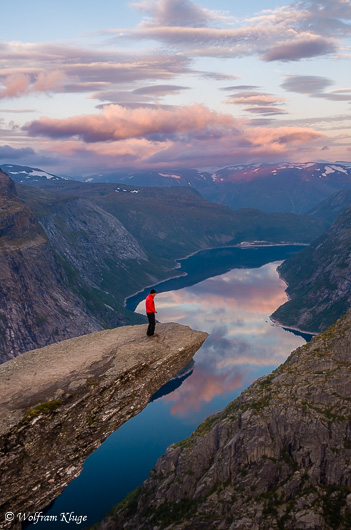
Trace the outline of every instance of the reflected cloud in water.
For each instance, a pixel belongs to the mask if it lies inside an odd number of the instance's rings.
[[[189,415],[193,411],[198,411],[217,396],[222,396],[240,389],[259,374],[267,373],[283,362],[292,351],[306,341],[302,338],[273,325],[268,317],[278,306],[287,301],[284,282],[280,279],[276,269],[280,262],[265,264],[258,269],[234,269],[226,273],[179,290],[161,293],[156,296],[157,317],[160,322],[174,321],[198,329],[207,331],[210,335],[195,356],[196,365],[193,374],[185,380],[179,389],[161,399],[171,404],[171,413],[178,416]],[[138,313],[144,311],[144,301],[137,308]]]

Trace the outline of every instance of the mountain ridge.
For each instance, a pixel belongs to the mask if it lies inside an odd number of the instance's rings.
[[[186,169],[180,168],[159,170],[135,171],[119,169],[115,171],[105,171],[90,176],[76,177],[76,180],[88,183],[115,183],[142,186],[155,186],[159,187],[180,186],[191,187],[198,190],[205,199],[229,206],[233,209],[254,208],[270,212],[306,213],[327,197],[343,189],[351,189],[351,162],[307,162],[305,163],[288,163],[235,165],[209,170]],[[31,177],[31,169],[26,166],[1,165],[16,181],[37,187],[52,188],[66,186],[63,178],[50,176],[45,179],[43,175]],[[36,168],[34,174],[46,173]]]

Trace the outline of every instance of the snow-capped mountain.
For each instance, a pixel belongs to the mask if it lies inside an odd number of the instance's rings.
[[[77,178],[80,182],[91,183],[118,183],[123,185],[154,187],[187,186],[197,189],[205,199],[231,207],[232,209],[251,208],[272,212],[306,213],[328,197],[342,190],[351,189],[351,162],[324,163],[314,162],[290,163],[235,165],[204,171],[193,169],[171,169],[135,172],[131,170],[102,171],[98,174]],[[0,167],[17,182],[41,188],[66,188],[70,180],[53,175],[37,168],[7,164]]]
[[[10,178],[16,182],[29,185],[33,185],[35,183],[40,183],[42,184],[48,181],[56,181],[69,180],[66,178],[60,177],[42,170],[42,169],[25,166],[8,164],[0,165],[0,169],[10,176]]]

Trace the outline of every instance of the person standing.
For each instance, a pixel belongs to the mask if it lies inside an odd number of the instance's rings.
[[[151,289],[150,293],[149,294],[146,298],[146,312],[148,319],[149,323],[147,331],[147,335],[149,336],[158,335],[154,333],[155,331],[156,320],[155,315],[157,312],[155,308],[154,298],[157,294],[155,289]]]

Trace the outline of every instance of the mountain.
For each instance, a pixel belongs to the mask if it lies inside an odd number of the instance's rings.
[[[234,211],[227,207],[203,199],[199,193],[192,188],[177,187],[157,188],[110,184],[84,183],[66,181],[64,189],[57,190],[66,196],[71,195],[89,200],[117,218],[149,254],[162,259],[174,260],[201,249],[218,246],[238,244],[244,241],[263,241],[275,243],[288,242],[297,242],[308,243],[328,228],[325,222],[310,216],[302,216],[286,213],[281,214],[264,212],[252,209]],[[37,193],[27,187],[25,188],[18,187],[20,195],[32,208],[36,209]]]
[[[139,187],[187,187],[196,189],[208,201],[220,203],[234,209],[252,208],[276,213],[283,212],[300,214],[307,213],[325,199],[341,190],[351,189],[351,163],[344,162],[332,163],[290,163],[237,165],[203,171],[195,169],[172,169],[144,171],[136,171],[118,169],[114,171],[105,171],[85,177],[74,177],[80,181],[91,184],[115,183]],[[64,179],[35,168],[7,164],[0,167],[5,171],[17,182],[38,188],[62,190],[66,188],[68,179]]]
[[[232,166],[209,171],[204,171],[179,169],[142,172],[107,172],[82,178],[86,182],[115,182],[138,186],[188,186],[196,189],[208,200],[229,206],[233,209],[254,208],[270,212],[287,212],[300,214],[305,213],[327,197],[343,189],[351,189],[351,163],[342,162],[334,164],[330,163],[275,164],[243,165]]]
[[[141,289],[177,274],[175,260],[202,249],[262,240],[275,243],[309,242],[325,230],[325,222],[310,216],[299,216],[292,214],[271,214],[254,210],[234,211],[227,207],[206,201],[192,188],[144,188],[110,184],[92,184],[63,180],[54,192],[13,183],[6,174],[0,173],[0,181],[3,185],[0,233],[0,268],[2,272],[0,312],[0,358],[2,362],[27,350],[100,329],[144,321],[144,317],[124,309],[124,299]]]
[[[351,305],[351,207],[349,205],[335,221],[329,230],[310,245],[284,262],[278,269],[280,274],[288,284],[287,291],[290,300],[280,307],[273,313],[272,318],[285,325],[313,332],[323,331],[334,321],[346,313]]]
[[[8,164],[0,165],[0,169],[5,173],[15,182],[33,186],[34,187],[41,187],[45,188],[58,187],[62,181],[69,180],[66,178],[60,177],[47,172],[42,170],[38,168],[34,168],[27,166],[16,165]]]
[[[89,312],[80,299],[67,286],[67,277],[64,269],[52,248],[46,235],[33,213],[17,195],[15,185],[7,175],[0,171],[0,345],[0,362],[5,361],[21,352],[69,337],[102,329],[95,317]]]
[[[157,462],[146,481],[111,511],[109,516],[97,527],[101,530],[176,529],[189,530],[236,529],[269,530],[275,528],[285,530],[311,529],[326,530],[345,530],[351,527],[351,433],[349,420],[351,413],[350,388],[351,352],[351,313],[310,342],[294,351],[285,363],[268,376],[260,378],[222,411],[206,419],[189,438],[170,446],[167,451]]]
[[[351,204],[351,190],[343,190],[329,197],[317,205],[306,214],[322,219],[331,225],[336,218]]]

